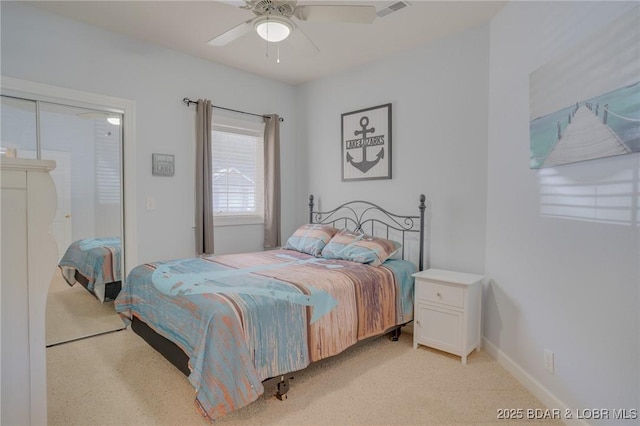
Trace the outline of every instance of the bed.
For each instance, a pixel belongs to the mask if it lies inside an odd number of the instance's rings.
[[[65,280],[71,286],[78,282],[97,298],[101,302],[107,302],[115,299],[121,289],[121,240],[117,237],[106,237],[104,238],[89,238],[76,241],[69,246],[58,265]]]
[[[277,381],[277,398],[285,399],[292,373],[304,369],[312,362],[332,356],[361,341],[388,333],[397,341],[401,327],[413,319],[413,273],[423,266],[425,197],[420,196],[419,215],[411,216],[396,215],[368,202],[354,201],[325,212],[314,210],[314,198],[310,196],[309,223],[300,226],[281,249],[233,255],[224,255],[148,263],[133,269],[115,303],[116,309],[133,330],[187,375],[196,392],[196,405],[203,416],[212,421],[254,401],[262,394],[267,381]],[[411,240],[415,241],[417,262],[407,260]]]

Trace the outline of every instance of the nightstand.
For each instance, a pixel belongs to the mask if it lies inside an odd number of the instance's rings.
[[[415,281],[415,298],[414,313],[415,319],[413,340],[416,350],[420,344],[461,356],[463,365],[467,363],[467,357],[474,349],[481,350],[481,329],[482,285],[484,276],[437,269],[429,269],[413,274]]]

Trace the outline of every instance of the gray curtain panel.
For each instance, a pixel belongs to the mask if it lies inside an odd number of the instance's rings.
[[[211,137],[212,115],[212,106],[210,100],[203,99],[199,99],[197,103],[196,132],[196,210],[195,214],[196,230],[196,255],[209,254],[213,254],[214,248],[213,211],[212,200],[213,195],[212,188],[212,174],[213,170],[212,159],[212,144]]]
[[[265,137],[264,163],[265,183],[264,218],[265,222],[264,229],[264,249],[276,248],[281,246],[281,214],[280,210],[281,206],[280,179],[280,139],[279,130],[280,122],[278,114],[266,114]]]

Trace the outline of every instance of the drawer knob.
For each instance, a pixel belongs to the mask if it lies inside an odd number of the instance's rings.
[[[420,321],[416,321],[416,325],[420,326]]]
[[[442,298],[442,296],[440,292],[436,293],[436,294],[438,298]]]

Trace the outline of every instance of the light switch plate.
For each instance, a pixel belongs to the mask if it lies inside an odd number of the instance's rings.
[[[146,209],[147,211],[151,211],[155,210],[156,206],[155,198],[150,196],[147,196],[146,199]]]

